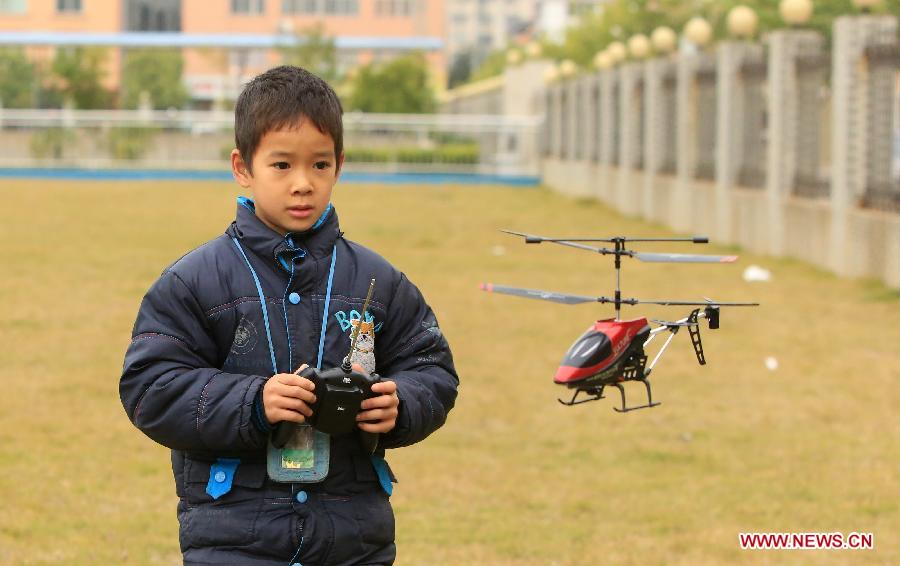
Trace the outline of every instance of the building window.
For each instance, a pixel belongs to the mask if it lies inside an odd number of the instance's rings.
[[[283,0],[282,5],[282,12],[285,14],[313,14],[319,12],[319,8],[320,0]]]
[[[375,12],[377,16],[390,17],[408,17],[412,15],[414,10],[414,0],[376,0],[375,5]]]
[[[11,14],[24,14],[27,10],[27,4],[26,0],[0,0],[0,13]]]
[[[250,14],[255,15],[264,13],[265,9],[265,5],[264,0],[231,0],[231,10],[233,14]]]
[[[70,12],[77,13],[82,11],[82,0],[57,0],[56,4],[57,6],[57,12],[64,13]]]
[[[359,0],[282,0],[282,12],[285,14],[316,14],[339,15],[349,15],[358,14],[359,10]]]
[[[181,0],[128,0],[125,4],[125,31],[181,31],[180,15],[181,11]]]
[[[346,15],[358,13],[358,0],[325,0],[325,13],[335,15]]]

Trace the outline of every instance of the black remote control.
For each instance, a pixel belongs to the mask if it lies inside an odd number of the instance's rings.
[[[306,423],[327,434],[336,435],[350,433],[356,426],[356,417],[360,411],[362,400],[378,395],[372,393],[371,386],[381,380],[377,374],[367,375],[352,368],[350,359],[355,347],[359,325],[352,338],[350,352],[345,358],[341,366],[322,371],[308,366],[297,374],[314,382],[315,388],[316,402],[310,405],[313,414],[306,419]],[[272,433],[271,441],[275,448],[283,448],[293,434],[296,424],[283,421],[276,424]],[[377,445],[378,435],[359,430],[362,447],[371,454]],[[363,309],[365,314],[376,281],[372,279]]]

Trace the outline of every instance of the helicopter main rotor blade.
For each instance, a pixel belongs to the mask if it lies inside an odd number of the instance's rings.
[[[577,304],[590,303],[613,304],[617,301],[613,298],[601,296],[595,297],[559,293],[547,291],[505,286],[488,283],[483,283],[478,287],[487,292],[492,292],[565,304]],[[619,303],[623,305],[630,305],[649,304],[667,306],[711,306],[715,307],[726,306],[759,306],[759,303],[724,302],[714,301],[708,298],[704,301],[656,300],[643,300],[635,298],[621,298]]]
[[[734,263],[739,257],[734,255],[728,256],[697,254],[657,253],[646,253],[623,249],[618,250],[593,246],[577,243],[579,241],[594,241],[625,242],[625,238],[604,239],[588,238],[574,238],[570,239],[556,238],[547,238],[540,236],[503,229],[502,232],[518,236],[524,237],[526,243],[537,243],[548,242],[607,255],[634,257],[644,262],[687,263]],[[626,241],[690,241],[696,243],[707,243],[709,239],[698,235],[697,237],[678,239],[680,238],[665,239],[637,238]]]
[[[536,290],[483,283],[479,286],[484,291],[488,292],[505,294],[522,297],[543,300],[565,304],[577,304],[597,302],[604,298],[592,297],[558,293],[540,290]]]
[[[760,306],[760,303],[752,302],[753,303],[733,302],[720,302],[704,297],[708,305],[713,306]]]
[[[548,242],[576,248],[603,254],[616,254],[615,250],[576,243],[577,242],[572,240],[591,241],[607,241],[609,240],[591,239],[553,239],[535,235],[517,232],[504,229],[500,231],[513,235],[525,237],[525,243],[537,243]],[[620,255],[630,255],[631,252],[625,252]]]
[[[759,303],[720,302],[707,300],[703,302],[697,301],[678,301],[656,300],[622,299],[621,303],[634,305],[639,304],[650,304],[668,306],[710,306],[714,307],[727,306],[759,306]]]
[[[634,252],[631,255],[641,261],[647,262],[694,263],[732,263],[738,260],[738,256],[734,255],[727,256],[694,254],[647,253]]]
[[[688,242],[700,244],[704,244],[709,242],[708,237],[704,236],[681,237],[667,238],[646,238],[616,237],[608,238],[586,237],[565,237],[551,238],[504,229],[499,230],[505,233],[526,237],[528,243],[553,242],[605,242],[609,243],[622,242]]]

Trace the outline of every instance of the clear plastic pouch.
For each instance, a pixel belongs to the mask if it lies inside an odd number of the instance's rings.
[[[289,440],[282,449],[275,448],[269,441],[267,448],[267,469],[269,477],[275,482],[306,483],[318,482],[325,479],[329,470],[330,448],[330,436],[315,429],[311,426],[306,424],[291,424],[293,431]]]

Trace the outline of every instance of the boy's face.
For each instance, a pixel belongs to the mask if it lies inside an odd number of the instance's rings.
[[[291,232],[300,232],[310,229],[320,217],[330,201],[333,188],[338,179],[344,156],[335,159],[334,143],[330,135],[319,131],[310,120],[303,118],[299,123],[293,126],[267,132],[262,137],[252,158],[252,175],[248,170],[238,150],[232,150],[232,166],[234,177],[241,186],[251,190],[255,204],[256,214],[262,222],[281,235]]]

